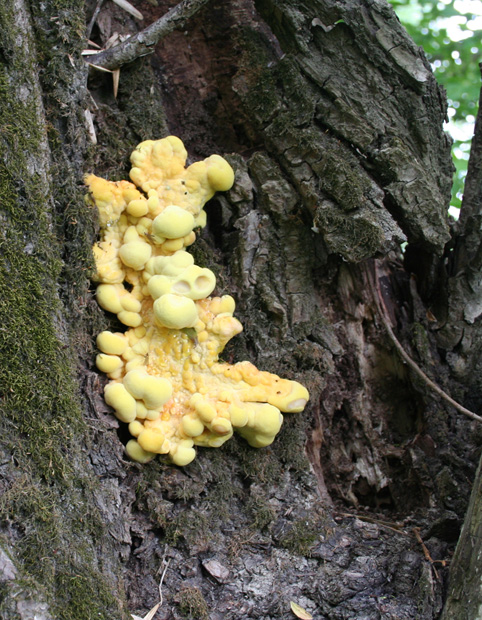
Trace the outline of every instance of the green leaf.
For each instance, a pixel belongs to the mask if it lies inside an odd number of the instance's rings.
[[[440,0],[436,2],[425,2],[418,0],[391,0],[392,5],[402,23],[406,28],[416,44],[424,48],[438,82],[446,88],[452,123],[460,123],[467,122],[467,117],[476,115],[481,83],[478,65],[482,58],[482,45],[476,32],[467,28],[474,16],[470,10],[463,10],[463,2],[460,8],[450,0]],[[464,149],[460,141],[454,141],[454,163],[456,167],[454,178],[452,205],[459,207],[467,166],[467,157],[460,158],[455,155],[457,148],[468,153],[471,135],[464,144]],[[457,35],[456,39],[450,40],[450,34]],[[459,38],[464,35],[471,34],[466,38]]]

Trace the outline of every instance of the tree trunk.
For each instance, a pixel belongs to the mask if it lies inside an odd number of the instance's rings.
[[[479,316],[481,309],[481,263],[480,224],[482,212],[482,93],[471,150],[458,233],[449,265],[447,309],[448,318],[447,327],[442,328],[438,337],[447,348],[447,337],[452,354],[447,358],[453,374],[463,380],[464,384],[471,388],[472,401],[476,406],[480,401],[480,350],[482,338]],[[482,577],[480,563],[482,538],[481,534],[482,520],[482,488],[481,467],[479,463],[465,521],[453,560],[447,601],[442,618],[446,620],[461,620],[467,618],[479,618],[482,614]]]
[[[481,555],[482,517],[482,481],[481,466],[479,465],[465,521],[453,561],[450,577],[449,595],[442,616],[442,620],[476,619],[482,616],[482,590],[481,586],[482,578],[480,559]]]
[[[121,67],[118,97],[114,97],[111,75],[89,68],[80,54],[94,2],[5,0],[0,8],[1,160],[1,391],[0,617],[6,619],[111,620],[146,614],[159,600],[159,583],[162,579],[162,602],[155,619],[292,619],[291,600],[319,619],[438,618],[441,612],[450,557],[460,531],[479,454],[480,428],[439,397],[399,356],[391,332],[428,377],[477,414],[481,385],[467,372],[454,372],[454,361],[461,351],[460,339],[447,337],[478,316],[463,317],[439,284],[451,278],[443,251],[470,238],[447,220],[452,170],[449,141],[442,130],[446,101],[425,60],[384,0],[276,0],[212,0],[181,30],[169,34],[148,56]],[[156,459],[145,466],[129,462],[124,455],[125,431],[102,398],[105,379],[95,368],[95,334],[113,324],[96,305],[89,282],[97,217],[84,201],[83,175],[88,171],[113,180],[127,179],[127,158],[138,142],[171,134],[182,138],[193,161],[217,152],[226,156],[236,171],[235,186],[208,205],[208,225],[192,249],[197,264],[211,268],[217,276],[217,294],[233,295],[245,331],[230,342],[222,357],[229,361],[249,360],[260,368],[303,383],[310,391],[310,404],[302,414],[287,415],[280,434],[269,448],[254,450],[236,436],[219,449],[199,449],[195,462],[182,469]],[[113,33],[132,34],[140,28],[133,18],[113,3],[103,4],[90,37],[103,45]],[[134,4],[150,24],[176,3],[139,1]],[[463,345],[464,368],[476,369],[481,344]]]

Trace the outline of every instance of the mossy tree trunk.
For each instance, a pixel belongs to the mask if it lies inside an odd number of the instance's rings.
[[[480,427],[441,400],[402,362],[380,316],[382,306],[401,344],[427,375],[466,407],[480,414],[480,338],[475,287],[481,231],[474,209],[457,226],[446,219],[452,172],[449,141],[442,131],[446,101],[425,60],[384,0],[228,0],[212,0],[181,30],[160,41],[153,54],[121,68],[119,93],[115,99],[110,75],[89,69],[80,55],[96,3],[76,0],[4,0],[0,7],[0,138],[3,146],[0,167],[1,354],[0,611],[1,619],[118,620],[145,613],[159,601],[158,586],[164,567],[163,602],[155,618],[291,619],[290,599],[320,618],[437,618],[442,610],[449,560],[463,521],[479,453]],[[235,187],[209,205],[209,224],[192,249],[197,263],[216,272],[219,292],[233,295],[245,330],[224,351],[227,361],[248,359],[261,368],[303,382],[311,392],[310,405],[303,414],[287,416],[281,434],[270,448],[256,451],[235,437],[220,450],[201,450],[193,464],[183,469],[157,461],[144,466],[127,462],[122,451],[126,436],[101,398],[104,379],[94,367],[94,337],[109,321],[96,306],[89,283],[96,217],[83,200],[83,174],[91,171],[111,179],[126,178],[128,155],[139,141],[171,134],[182,137],[193,160],[218,152],[229,158],[236,171]],[[90,38],[102,45],[116,32],[125,36],[141,26],[117,5],[106,1],[98,15]],[[175,3],[136,0],[134,4],[149,24]],[[454,256],[466,258],[463,287]]]

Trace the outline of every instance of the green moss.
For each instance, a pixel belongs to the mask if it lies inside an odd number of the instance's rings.
[[[201,592],[198,588],[191,586],[184,588],[178,593],[176,598],[179,610],[182,616],[183,617],[190,620],[209,620],[209,608]]]
[[[418,322],[411,323],[410,332],[411,337],[414,346],[417,350],[422,358],[427,361],[430,359],[430,344],[426,327],[422,324]]]
[[[152,522],[156,524],[163,529],[168,528],[170,510],[173,506],[161,497],[157,497],[154,493],[148,493],[146,500],[146,513]],[[174,535],[173,538],[177,538]]]
[[[31,3],[31,13],[33,17],[33,26],[37,52],[37,56],[40,66],[44,68],[40,75],[46,95],[52,98],[58,97],[57,104],[63,100],[71,93],[74,86],[72,79],[73,75],[73,66],[76,61],[84,62],[78,57],[85,44],[85,24],[84,3],[80,0],[49,0],[49,3]],[[72,114],[72,109],[64,111],[65,115]],[[48,103],[56,104],[51,99]]]
[[[282,465],[270,447],[261,449],[252,448],[243,439],[233,438],[229,443],[236,447],[236,453],[243,476],[258,483],[272,482],[281,476],[283,469]]]
[[[88,217],[81,201],[77,203],[81,188],[64,149],[67,141],[75,139],[69,128],[64,143],[59,139],[61,122],[56,116],[57,130],[51,123],[47,132],[37,79],[38,63],[28,29],[20,36],[13,1],[1,2],[0,15],[4,27],[0,36],[1,51],[8,62],[0,64],[0,113],[2,117],[0,176],[0,309],[0,382],[2,447],[14,462],[5,479],[6,489],[0,500],[0,524],[14,534],[14,562],[19,572],[16,582],[28,596],[37,590],[48,604],[51,615],[59,620],[84,620],[88,618],[123,619],[122,604],[103,572],[97,556],[106,534],[94,502],[96,480],[88,477],[82,441],[88,434],[83,420],[75,372],[76,353],[71,346],[68,308],[75,308],[74,298],[85,292],[93,226],[87,226]],[[69,116],[73,118],[71,106],[58,104],[78,87],[69,81],[74,73],[68,57],[69,49],[77,49],[84,26],[79,3],[57,1],[41,11],[38,4],[39,15],[49,22],[48,32],[39,27],[38,47],[41,58],[53,58],[43,69],[45,103]],[[64,270],[64,213],[72,236],[79,235],[78,244],[69,244],[80,272]],[[67,31],[71,39],[68,46],[60,44]],[[56,21],[50,21],[51,11],[58,10]],[[74,27],[79,27],[77,44]]]
[[[90,89],[97,101],[96,126],[98,144],[91,151],[85,166],[87,170],[94,170],[96,175],[111,180],[127,179],[130,168],[129,156],[138,142],[148,139],[157,139],[167,136],[169,132],[162,104],[159,83],[151,67],[149,59],[141,59],[122,68],[117,101],[113,96],[111,76],[95,72],[90,74]]]
[[[298,555],[310,557],[313,546],[319,535],[319,526],[315,521],[308,518],[301,518],[294,522],[290,530],[281,538],[280,542],[281,546]]]
[[[242,492],[241,485],[233,484],[233,475],[237,469],[237,465],[234,456],[230,451],[226,450],[227,445],[232,442],[231,440],[218,449],[211,449],[200,455],[202,459],[208,461],[206,469],[209,468],[209,487],[210,491],[208,499],[210,505],[212,505],[215,511],[225,508],[229,513],[229,506],[235,497],[239,497]]]
[[[0,241],[0,253],[2,257],[0,268],[0,314],[4,317],[2,323],[3,333],[0,342],[0,389],[3,394],[3,413],[0,428],[7,417],[15,426],[17,449],[22,451],[32,459],[39,473],[47,477],[65,477],[65,472],[71,469],[64,456],[66,447],[70,444],[76,431],[82,427],[81,413],[76,397],[69,353],[58,340],[55,323],[60,310],[58,298],[52,279],[60,272],[57,259],[49,260],[49,249],[40,250],[42,242],[40,230],[36,241],[38,249],[34,256],[26,253],[25,234],[9,229]],[[43,241],[50,242],[47,236]]]
[[[65,507],[56,487],[47,487],[32,474],[24,474],[3,494],[0,503],[0,522],[4,525],[16,523],[18,538],[15,545],[16,563],[23,570],[19,582],[26,592],[43,591],[55,617],[61,620],[83,620],[87,618],[102,618],[109,620],[116,614],[120,618],[120,602],[106,583],[96,563],[90,544],[92,538],[99,539],[103,530],[97,517],[85,513],[85,505],[81,492],[69,489],[69,498],[72,505],[72,518],[66,518]],[[105,615],[106,608],[110,614]]]
[[[238,28],[238,33],[241,48],[248,58],[243,62],[243,66],[250,67],[250,72],[246,71],[245,78],[247,89],[239,93],[244,101],[246,108],[250,110],[257,122],[264,126],[279,110],[279,102],[276,92],[276,76],[270,67],[275,59],[273,55],[269,44],[263,35],[250,28]]]
[[[0,219],[2,223],[0,235],[0,254],[2,258],[0,266],[0,313],[2,317],[2,337],[0,341],[0,390],[3,396],[3,412],[0,428],[7,418],[15,425],[18,448],[33,459],[38,471],[47,477],[64,475],[69,466],[63,454],[76,429],[80,428],[81,413],[77,402],[69,353],[60,341],[57,334],[62,332],[60,318],[61,309],[55,284],[61,270],[59,246],[53,233],[49,213],[48,187],[40,174],[32,174],[28,153],[40,153],[46,149],[39,127],[35,98],[25,104],[7,88],[8,79],[0,67],[0,94],[8,111],[4,113],[3,152],[7,154],[0,163]],[[7,442],[12,430],[4,431]],[[67,411],[69,423],[64,422]]]
[[[250,526],[256,531],[260,531],[269,526],[276,516],[275,512],[268,502],[266,498],[260,495],[252,495],[246,503],[246,510],[251,516],[251,522]]]
[[[302,75],[298,64],[290,55],[286,55],[280,60],[276,66],[276,74],[277,80],[281,85],[281,90],[284,98],[290,101],[292,121],[295,126],[306,125],[311,123],[315,113],[316,101],[316,95],[310,91],[307,81]]]
[[[357,263],[375,254],[379,249],[382,242],[382,232],[377,222],[372,222],[366,217],[347,217],[344,213],[338,212],[330,208],[318,208],[315,214],[314,223],[320,230],[330,252],[341,255],[346,261]]]
[[[12,610],[8,600],[9,594],[9,588],[6,581],[0,581],[0,617],[7,618],[12,618],[13,614],[12,615]]]
[[[62,620],[75,620],[93,618],[101,620],[110,620],[114,617],[119,618],[121,613],[120,608],[121,601],[115,598],[114,594],[105,584],[102,574],[97,570],[89,566],[88,558],[83,558],[80,562],[73,557],[70,566],[65,566],[65,571],[58,570],[55,583],[58,600],[57,612]]]
[[[126,115],[114,106],[106,105],[100,102],[98,116],[96,120],[96,127],[99,144],[91,151],[85,165],[86,171],[95,171],[96,175],[116,182],[120,179],[127,179],[130,168],[129,156],[139,139],[128,125],[128,121]]]
[[[196,545],[201,545],[208,542],[211,536],[208,520],[205,514],[195,509],[184,508],[181,513],[170,519],[165,532],[165,537],[166,543],[172,546],[176,545],[180,539],[184,539],[188,547],[192,547]]]
[[[163,108],[160,103],[161,93],[159,86],[159,80],[155,78],[149,58],[140,58],[137,62],[129,64],[122,68],[119,90],[119,107],[127,116],[130,126],[135,133],[138,141],[161,138],[170,134]]]
[[[324,152],[320,160],[312,164],[312,168],[320,182],[320,188],[324,193],[333,198],[342,209],[347,212],[360,207],[368,201],[365,196],[370,190],[370,182],[367,176],[360,172],[358,162],[347,155],[346,149],[332,140],[330,151]]]
[[[293,415],[286,419],[276,440],[275,450],[278,457],[283,464],[289,469],[295,473],[300,474],[309,471],[310,465],[305,451],[306,435],[310,420],[305,412]]]

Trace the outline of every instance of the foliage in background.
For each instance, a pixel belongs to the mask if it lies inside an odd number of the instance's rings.
[[[481,79],[478,65],[482,58],[482,0],[440,0],[435,2],[420,0],[390,0],[399,18],[417,44],[423,47],[438,81],[447,91],[449,107],[448,111],[449,121],[446,128],[454,139],[453,156],[456,169],[451,206],[460,208],[473,128],[477,109]]]

